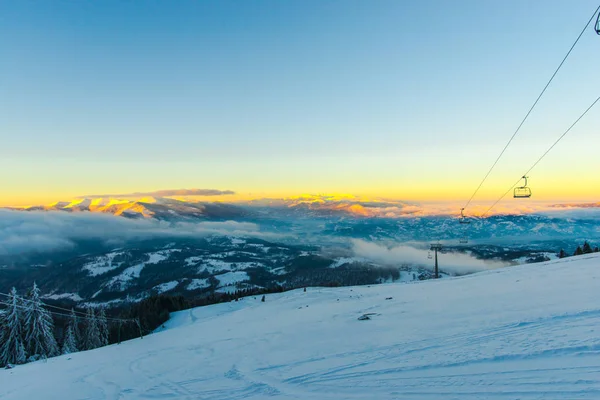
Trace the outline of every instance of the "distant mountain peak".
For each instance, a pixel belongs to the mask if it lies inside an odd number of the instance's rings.
[[[13,210],[20,211],[40,211],[81,212],[103,213],[130,218],[153,218],[163,220],[184,220],[220,218],[234,218],[247,215],[248,211],[241,207],[222,203],[198,202],[190,202],[174,199],[155,196],[148,196],[137,199],[126,199],[110,197],[86,198],[78,198],[67,201],[58,201],[47,205],[26,207]]]

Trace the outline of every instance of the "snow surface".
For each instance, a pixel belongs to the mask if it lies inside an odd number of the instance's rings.
[[[149,259],[148,261],[129,267],[124,270],[118,275],[112,278],[107,285],[109,287],[113,285],[118,284],[121,291],[125,290],[128,286],[131,280],[139,278],[142,271],[147,264],[157,264],[169,258],[171,253],[176,252],[182,250],[176,249],[170,249],[168,250],[163,250],[156,252],[148,253]],[[93,297],[97,296],[95,294]]]
[[[191,281],[186,288],[186,290],[192,291],[193,290],[201,289],[210,287],[210,283],[208,279],[192,279]]]
[[[68,299],[77,302],[84,300],[76,293],[63,293],[61,294],[55,294],[44,296],[41,297],[45,299],[57,300],[64,299]]]
[[[547,257],[547,259],[551,260],[555,260],[559,258],[557,254],[552,252],[542,252],[540,253],[534,254],[532,255],[524,256],[517,258],[513,261],[518,264],[525,264],[529,262],[529,260],[534,259],[537,257]]]
[[[367,259],[359,257],[341,257],[336,259],[335,259],[333,263],[328,267],[331,268],[337,268],[345,264],[364,263],[370,263]]]
[[[174,289],[179,283],[180,282],[176,280],[174,281],[173,281],[162,283],[158,285],[153,288],[155,290],[160,294],[160,293],[164,293]]]
[[[113,261],[116,256],[124,254],[124,252],[112,252],[105,255],[97,257],[95,261],[87,263],[82,267],[83,270],[87,270],[90,276],[96,276],[104,274],[112,270],[119,268],[122,264],[122,262],[116,263],[113,264]]]
[[[227,262],[220,260],[209,259],[205,259],[203,264],[201,270],[205,270],[212,274],[213,273],[217,271],[226,270],[232,269],[231,268],[231,262]]]
[[[234,285],[239,282],[247,281],[250,279],[247,273],[243,271],[238,271],[234,272],[229,272],[224,274],[213,276],[220,282],[219,287]]]
[[[193,257],[189,257],[185,259],[185,262],[187,266],[193,266],[203,261],[204,257],[200,256],[195,256]]]
[[[187,266],[198,266],[198,273],[205,271],[212,274],[219,271],[226,271],[247,269],[249,268],[264,267],[263,263],[257,261],[247,262],[234,262],[224,261],[221,259],[214,259],[217,258],[224,258],[221,254],[214,254],[210,256],[197,256],[186,258],[185,262]]]
[[[119,284],[120,290],[122,291],[126,289],[129,281],[140,277],[141,272],[145,266],[145,262],[140,264],[136,265],[127,268],[117,276],[114,277],[109,281],[108,286],[112,286],[114,284]]]
[[[161,332],[117,345],[55,358],[0,371],[0,398],[5,399],[266,399],[314,399],[318,400],[361,399],[600,399],[600,305],[598,294],[600,282],[600,256],[586,255],[545,263],[515,266],[461,277],[418,282],[339,288],[311,288],[267,296],[263,304],[259,296],[175,313]],[[371,314],[369,320],[358,321],[363,314]]]
[[[230,239],[232,244],[236,245],[245,244],[246,244],[246,240],[235,237],[231,237]]]

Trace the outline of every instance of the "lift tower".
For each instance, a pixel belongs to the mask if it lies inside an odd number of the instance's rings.
[[[440,250],[442,249],[442,245],[439,243],[438,243],[431,244],[430,249],[430,250],[435,252],[435,263],[434,278],[437,279],[439,278],[438,261],[438,250]]]

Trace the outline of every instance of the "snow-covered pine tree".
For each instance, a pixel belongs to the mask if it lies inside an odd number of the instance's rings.
[[[563,250],[565,249],[561,249],[558,255],[558,257],[562,259],[563,258],[567,257],[567,255],[565,251]]]
[[[2,325],[0,353],[0,361],[2,365],[11,364],[23,364],[26,360],[26,355],[22,337],[22,320],[21,305],[15,288],[13,286],[7,301],[8,305],[6,313],[2,319]]]
[[[79,326],[79,319],[75,313],[74,309],[72,307],[70,315],[69,326],[70,326],[75,340],[76,346],[78,350],[75,351],[78,351],[80,349],[84,349],[84,345],[83,340]]]
[[[40,290],[34,282],[29,301],[25,302],[25,310],[24,315],[25,327],[24,329],[26,350],[30,357],[51,357],[59,354],[58,346],[53,332],[54,326],[53,320],[50,313],[42,307],[42,302],[40,298]]]
[[[62,354],[68,354],[73,353],[78,351],[75,335],[72,326],[69,324],[67,327],[63,344],[62,350]]]
[[[100,346],[104,346],[108,345],[109,341],[109,333],[108,324],[106,316],[104,307],[101,307],[100,310],[98,318],[98,323],[100,338]]]
[[[100,339],[100,335],[98,323],[97,319],[94,312],[93,308],[89,307],[87,310],[86,327],[84,342],[84,346],[85,350],[91,350],[97,348],[101,346]]]

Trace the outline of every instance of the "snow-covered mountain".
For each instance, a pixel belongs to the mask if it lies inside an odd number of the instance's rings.
[[[103,198],[80,198],[69,201],[60,201],[42,206],[33,206],[14,210],[31,211],[49,211],[105,213],[128,218],[153,218],[161,220],[191,220],[209,218],[237,218],[247,215],[248,211],[234,205],[216,202],[190,202],[162,197],[144,197],[137,199]]]
[[[393,240],[397,242],[443,240],[457,242],[461,239],[467,239],[475,243],[513,243],[551,242],[558,248],[587,240],[595,240],[600,234],[599,216],[592,205],[556,205],[550,213],[506,214],[491,215],[485,218],[469,218],[470,224],[459,224],[456,215],[440,214],[430,215],[425,207],[401,201],[360,199],[353,196],[315,196],[305,195],[291,198],[256,200],[232,204],[217,202],[193,202],[163,197],[146,197],[134,199],[100,198],[85,198],[20,209],[24,211],[58,211],[72,213],[88,212],[112,214],[130,219],[140,218],[172,222],[194,222],[208,220],[232,220],[257,224],[265,231],[294,235],[307,243],[322,243],[341,238],[355,238],[373,240]],[[576,213],[568,214],[576,208]]]
[[[280,286],[291,288],[313,285],[332,285],[371,284],[395,280],[415,280],[431,278],[431,272],[422,266],[384,265],[356,257],[322,255],[319,248],[270,242],[258,239],[223,236],[215,236],[201,239],[174,240],[166,245],[160,241],[144,242],[103,252],[78,256],[44,266],[15,268],[5,275],[0,275],[0,287],[15,287],[24,291],[33,281],[37,282],[49,299],[96,305],[139,301],[154,294],[180,295],[190,298],[204,297],[216,293],[232,293],[240,290],[263,288],[268,289]]]
[[[305,195],[276,199],[261,199],[248,202],[249,207],[262,209],[266,213],[275,213],[281,216],[298,217],[331,217],[340,216],[363,218],[397,218],[415,215],[423,215],[425,210],[414,203],[395,200],[361,198],[350,195],[313,195],[305,194]]]
[[[553,262],[512,267],[456,278],[411,283],[339,288],[313,288],[266,296],[266,301],[251,297],[234,302],[198,308],[175,313],[160,332],[117,345],[50,359],[0,371],[0,397],[8,400],[31,399],[128,399],[151,398],[196,399],[405,399],[596,399],[600,397],[600,311],[597,300],[600,275],[600,256],[586,255]]]
[[[460,253],[482,260],[494,260],[510,264],[552,259],[562,249],[570,255],[587,240],[594,248],[600,244],[600,226],[593,210],[578,212],[567,218],[554,214],[494,215],[484,219],[471,218],[471,224],[459,224],[455,217],[446,215],[401,217],[385,217],[386,213],[409,212],[411,204],[371,202],[367,199],[304,196],[296,198],[231,205],[223,203],[196,203],[161,197],[149,197],[132,200],[90,198],[25,209],[31,213],[1,210],[0,229],[0,287],[6,292],[13,286],[25,291],[36,280],[45,293],[59,300],[103,303],[129,299],[138,300],[155,293],[180,294],[187,297],[205,296],[211,293],[250,288],[280,286],[368,284],[415,275],[412,279],[428,278],[425,267],[432,268],[425,252],[431,242],[440,241],[445,252]],[[376,244],[375,253],[355,253],[356,240]],[[409,248],[387,254],[390,248],[405,246],[424,252],[416,259]],[[355,212],[361,206],[370,213],[380,210],[376,217]],[[110,213],[120,218],[101,217],[90,213]],[[51,218],[44,215],[45,211],[54,211]],[[43,251],[49,243],[55,246]]]

